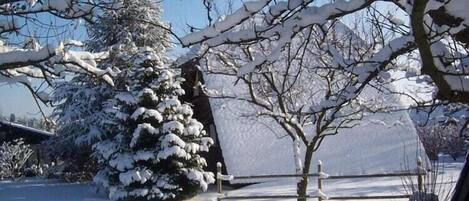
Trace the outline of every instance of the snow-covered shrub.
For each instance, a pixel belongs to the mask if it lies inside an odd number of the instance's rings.
[[[54,162],[49,163],[51,164],[43,164],[37,165],[35,164],[31,165],[24,169],[24,175],[28,177],[35,177],[50,178],[54,176],[56,171],[56,167]]]
[[[121,73],[115,77],[116,93],[110,103],[115,103],[105,111],[115,118],[113,130],[107,130],[106,134],[101,136],[101,140],[93,146],[95,154],[100,161],[101,169],[93,180],[109,191],[110,200],[182,200],[193,195],[201,190],[206,190],[209,183],[214,182],[213,174],[202,170],[206,165],[205,159],[200,156],[200,152],[208,151],[209,147],[213,142],[206,134],[201,123],[192,118],[193,113],[190,105],[181,103],[178,99],[184,92],[181,87],[182,79],[177,75],[177,71],[170,64],[170,60],[166,55],[166,49],[171,46],[167,31],[161,27],[168,26],[160,21],[161,12],[159,6],[149,0],[129,0],[124,2],[124,7],[114,12],[105,13],[94,26],[92,32],[93,40],[97,41],[96,46],[108,46],[110,50],[110,65],[119,68]]]
[[[23,176],[25,165],[28,160],[33,153],[33,151],[29,145],[25,144],[22,139],[18,139],[11,142],[4,142],[0,147],[0,178],[17,178]]]
[[[34,164],[24,169],[24,173],[26,177],[31,177],[42,176],[44,173],[43,167],[40,165],[38,165]]]

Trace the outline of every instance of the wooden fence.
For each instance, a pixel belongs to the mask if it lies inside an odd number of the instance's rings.
[[[307,195],[306,198],[316,198],[320,201],[327,200],[358,200],[381,199],[385,200],[388,199],[401,199],[410,198],[411,195],[407,194],[395,195],[385,195],[363,196],[329,196],[322,191],[324,186],[323,181],[326,180],[354,179],[359,178],[372,178],[395,177],[409,177],[416,176],[419,191],[424,192],[424,176],[426,175],[426,171],[422,163],[420,157],[417,161],[418,168],[416,172],[407,172],[397,173],[379,174],[351,175],[329,176],[323,171],[322,162],[318,161],[318,169],[317,173],[308,174],[307,177],[317,178],[317,182],[318,182],[316,195]],[[265,175],[243,176],[224,175],[221,173],[222,167],[221,163],[217,163],[217,173],[216,177],[217,191],[220,194],[217,198],[218,201],[225,200],[245,200],[268,199],[293,199],[304,198],[297,195],[252,195],[240,196],[223,194],[223,181],[254,179],[292,178],[296,178],[304,176],[300,174]]]

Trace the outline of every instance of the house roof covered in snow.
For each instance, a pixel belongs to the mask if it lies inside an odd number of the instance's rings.
[[[363,119],[360,124],[352,128],[340,130],[338,135],[327,137],[319,149],[314,155],[314,162],[320,160],[324,161],[324,169],[329,174],[355,174],[397,172],[416,168],[416,159],[423,151],[414,126],[407,112],[402,111],[385,114],[367,114]],[[252,106],[242,101],[236,100],[211,99],[210,102],[220,144],[223,154],[227,170],[229,174],[246,176],[268,174],[291,174],[296,172],[293,158],[292,141],[274,121],[263,118],[253,119],[243,118],[243,113],[252,112]],[[235,89],[229,77],[219,76],[213,77],[207,76],[206,85],[212,88],[221,88],[225,90]],[[399,101],[396,99],[388,99],[392,101]]]
[[[243,176],[274,174],[290,174],[295,173],[295,167],[292,141],[278,124],[271,119],[259,117],[253,118],[246,118],[247,114],[256,114],[255,107],[240,99],[246,96],[248,90],[245,84],[237,81],[237,75],[212,74],[204,73],[205,88],[216,90],[220,94],[236,97],[231,99],[215,98],[210,99],[210,106],[216,128],[221,149],[228,174]],[[313,164],[320,159],[324,162],[323,166],[326,173],[334,175],[397,172],[415,169],[418,156],[426,158],[412,121],[406,111],[397,111],[386,113],[366,113],[358,126],[340,130],[338,135],[326,137],[318,151],[314,155]],[[398,107],[402,105],[400,98],[391,93],[386,93],[370,87],[364,90],[359,96],[366,100],[380,101],[384,106]],[[201,63],[202,69],[213,68],[224,64],[214,59],[209,59]],[[196,48],[181,61],[187,61],[200,50]],[[351,31],[341,24],[337,31]],[[247,181],[234,181],[239,183],[250,182],[258,182],[262,180],[251,180]],[[387,85],[387,89],[392,89],[393,85]],[[351,37],[357,37],[353,33]]]
[[[53,133],[25,126],[20,124],[14,123],[8,121],[0,120],[0,142],[7,141],[11,141],[16,139],[23,138],[24,139],[26,143],[33,144],[37,144],[45,140],[55,136]]]

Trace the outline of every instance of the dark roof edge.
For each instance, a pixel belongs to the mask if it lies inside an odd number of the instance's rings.
[[[29,131],[36,134],[43,135],[50,137],[55,137],[56,135],[50,132],[45,131],[29,127],[25,126],[20,124],[14,123],[7,121],[0,120],[0,124],[2,124],[13,127]]]

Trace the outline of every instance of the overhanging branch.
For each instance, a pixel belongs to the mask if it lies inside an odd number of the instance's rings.
[[[443,100],[447,100],[453,102],[469,103],[469,92],[461,91],[454,91],[448,83],[444,78],[444,74],[440,73],[437,67],[434,62],[430,42],[427,35],[425,31],[424,21],[425,9],[427,4],[429,0],[419,0],[414,2],[411,19],[412,31],[414,36],[416,44],[420,54],[422,65],[422,74],[430,76],[435,84],[438,88],[437,98]]]

